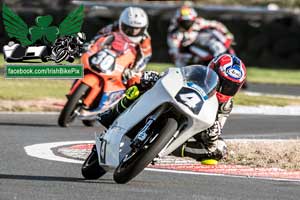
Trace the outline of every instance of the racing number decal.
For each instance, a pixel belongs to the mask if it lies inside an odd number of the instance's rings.
[[[102,51],[98,53],[92,57],[90,62],[94,65],[101,70],[105,71],[110,69],[110,67],[114,64],[115,58],[111,55],[105,51]]]
[[[108,55],[102,60],[101,65],[102,69],[104,70],[108,70],[113,64],[115,60],[113,56],[109,55]]]
[[[91,62],[92,64],[97,65],[101,63],[101,62],[107,54],[105,51],[102,51],[96,54],[96,55],[92,57]]]
[[[203,101],[200,95],[196,90],[189,88],[183,87],[176,96],[175,99],[179,102],[187,106],[194,114],[198,114],[200,111],[202,107],[203,103]]]
[[[197,94],[193,93],[187,93],[185,94],[179,94],[180,97],[183,102],[191,108],[195,108],[197,104],[201,101],[200,97]]]

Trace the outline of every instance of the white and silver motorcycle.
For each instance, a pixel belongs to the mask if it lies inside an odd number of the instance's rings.
[[[85,161],[82,167],[82,175],[87,179],[96,179],[102,176],[108,171],[114,171],[113,179],[118,183],[126,183],[139,174],[156,157],[161,158],[171,153],[190,138],[201,131],[210,127],[214,122],[217,114],[218,106],[218,101],[215,94],[217,86],[219,82],[218,75],[211,69],[207,67],[198,65],[195,65],[182,68],[169,68],[167,72],[162,76],[152,88],[145,93],[117,118],[106,132],[96,135],[96,146]]]

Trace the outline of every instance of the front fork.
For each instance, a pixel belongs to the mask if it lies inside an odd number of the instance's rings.
[[[145,125],[138,133],[133,140],[131,147],[137,149],[144,145],[147,141],[146,139],[149,139],[148,135],[152,133],[148,131],[152,124],[164,113],[167,108],[167,106],[165,103],[164,105],[160,107],[149,117],[148,117],[147,121]]]

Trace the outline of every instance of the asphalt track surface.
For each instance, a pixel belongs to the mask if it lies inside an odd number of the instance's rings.
[[[85,128],[78,122],[69,128],[59,128],[56,124],[57,115],[22,115],[0,114],[0,157],[1,161],[0,168],[0,200],[18,199],[27,200],[42,199],[46,200],[55,199],[149,199],[222,199],[226,200],[239,199],[286,199],[299,199],[300,193],[300,182],[266,180],[250,178],[201,175],[193,175],[162,172],[144,171],[127,185],[118,185],[113,182],[111,174],[106,175],[97,181],[87,181],[82,178],[80,170],[82,165],[45,160],[27,156],[24,150],[24,146],[41,143],[64,141],[93,140],[94,133],[98,128]],[[297,138],[300,134],[298,128],[299,118],[294,116],[260,116],[232,115],[224,131],[224,138],[250,138],[254,137],[269,138]]]

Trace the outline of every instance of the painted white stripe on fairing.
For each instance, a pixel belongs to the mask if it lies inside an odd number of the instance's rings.
[[[56,155],[52,152],[51,148],[54,148],[60,146],[76,144],[93,143],[96,141],[67,141],[65,142],[60,142],[46,143],[36,144],[24,147],[26,153],[30,156],[39,158],[44,159],[57,161],[64,162],[73,163],[77,163],[81,164],[84,162],[78,160],[61,157]]]
[[[57,156],[52,152],[51,148],[56,148],[54,147],[69,145],[73,144],[77,144],[94,143],[94,141],[68,141],[64,142],[60,142],[46,143],[36,144],[24,147],[26,153],[30,156],[48,160],[71,163],[79,164],[83,164],[83,161],[76,160],[74,159],[70,159],[58,156]],[[282,181],[299,182],[300,180],[293,180],[276,178],[260,177],[251,177],[234,175],[207,173],[202,172],[182,171],[163,169],[145,168],[145,170],[150,171],[159,172],[163,172],[181,174],[199,175],[214,176],[226,177],[241,178],[264,180]]]

